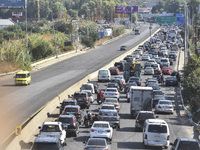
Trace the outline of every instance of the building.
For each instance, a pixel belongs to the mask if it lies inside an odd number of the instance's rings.
[[[11,25],[15,25],[15,22],[10,19],[0,19],[0,29],[2,29]]]

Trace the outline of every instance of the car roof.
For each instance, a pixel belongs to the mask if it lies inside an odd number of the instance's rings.
[[[43,137],[39,136],[38,138],[37,136],[34,142],[39,143],[57,143],[59,141],[58,138],[54,137],[50,137],[46,136]]]
[[[65,108],[79,108],[80,110],[80,106],[78,105],[66,105]]]
[[[159,100],[159,102],[162,101],[169,102],[173,103],[169,100]]]
[[[69,99],[64,99],[63,102],[75,102],[77,100]]]
[[[147,119],[146,121],[150,124],[168,124],[162,119]]]
[[[101,112],[116,112],[117,114],[117,110],[114,110],[102,109]]]
[[[73,118],[75,116],[71,115],[60,115],[59,118]]]
[[[137,113],[153,113],[154,115],[154,112],[152,111],[140,111]]]
[[[117,90],[117,88],[106,88],[106,91],[108,89],[112,89]]]
[[[101,124],[109,124],[109,122],[107,121],[94,121],[93,125],[94,124],[96,123]]]
[[[111,106],[116,107],[112,104],[103,104],[100,106]]]
[[[31,72],[28,71],[20,71],[15,74],[26,74]]]
[[[44,122],[43,125],[58,125],[62,123],[60,122],[55,122],[51,121],[53,122]]]
[[[197,139],[193,139],[185,138],[177,138],[178,140],[183,141],[198,142]]]

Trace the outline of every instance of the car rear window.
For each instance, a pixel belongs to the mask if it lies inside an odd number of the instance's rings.
[[[108,124],[96,123],[92,126],[98,128],[108,128],[109,127]]]
[[[159,133],[167,133],[167,127],[164,125],[149,125],[148,132]]]
[[[106,146],[106,144],[105,140],[91,139],[93,140],[89,140],[88,145],[93,145]]]
[[[139,120],[154,119],[155,118],[153,113],[140,113],[138,117]]]
[[[115,89],[106,89],[106,92],[117,92],[117,90]]]
[[[66,107],[65,112],[78,112],[78,109],[76,108],[67,108]]]
[[[161,59],[161,62],[168,62],[168,60],[166,59]]]
[[[71,105],[75,105],[75,102],[63,102],[62,105],[63,106]]]
[[[104,116],[117,116],[117,113],[115,112],[102,112],[101,115]]]
[[[114,111],[114,107],[110,106],[102,106],[101,109],[113,109]]]
[[[75,95],[74,93],[74,98],[76,99],[81,98],[85,98],[86,96],[86,94],[84,93],[78,94],[80,93],[76,93]]]
[[[58,119],[59,122],[66,123],[73,124],[73,119],[71,118],[62,118],[62,117]]]
[[[40,130],[43,132],[60,132],[59,127],[58,125],[43,125],[42,129]]]
[[[193,150],[191,149],[195,150],[199,150],[200,149],[198,143],[196,142],[182,141],[179,143],[178,150]]]
[[[172,103],[167,101],[159,101],[159,105],[160,104],[172,105]]]

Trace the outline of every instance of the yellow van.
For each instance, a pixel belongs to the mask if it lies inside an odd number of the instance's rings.
[[[18,71],[14,77],[15,79],[15,85],[29,85],[31,81],[31,76],[29,71],[20,71],[19,73]]]

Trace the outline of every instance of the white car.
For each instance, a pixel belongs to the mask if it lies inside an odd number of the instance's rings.
[[[155,107],[155,111],[156,113],[160,112],[164,112],[173,114],[173,106],[171,101],[169,100],[159,100],[157,105]]]
[[[169,59],[167,58],[161,58],[160,63],[161,68],[162,67],[165,66],[169,67],[170,65]]]
[[[150,58],[149,54],[144,54],[143,53],[142,60],[149,60]]]
[[[144,71],[144,75],[153,75],[154,73],[154,69],[151,67],[146,67]]]
[[[95,102],[94,101],[94,97],[91,91],[92,90],[81,90],[81,92],[89,93],[88,94],[90,102],[91,103]]]
[[[104,93],[104,98],[117,98],[119,101],[120,94],[117,89],[118,88],[107,88]]]
[[[55,137],[59,139],[60,139],[60,140],[62,144],[66,143],[66,132],[62,127],[62,123],[60,122],[44,122],[42,126],[40,128],[40,126],[38,127],[40,130],[39,136],[48,136]]]
[[[98,73],[98,79],[99,83],[101,81],[110,81],[111,77],[111,74],[109,70],[99,70]]]
[[[90,138],[105,138],[109,140],[110,141],[112,141],[112,138],[113,130],[109,123],[110,122],[104,121],[95,121],[92,126],[90,130]]]

